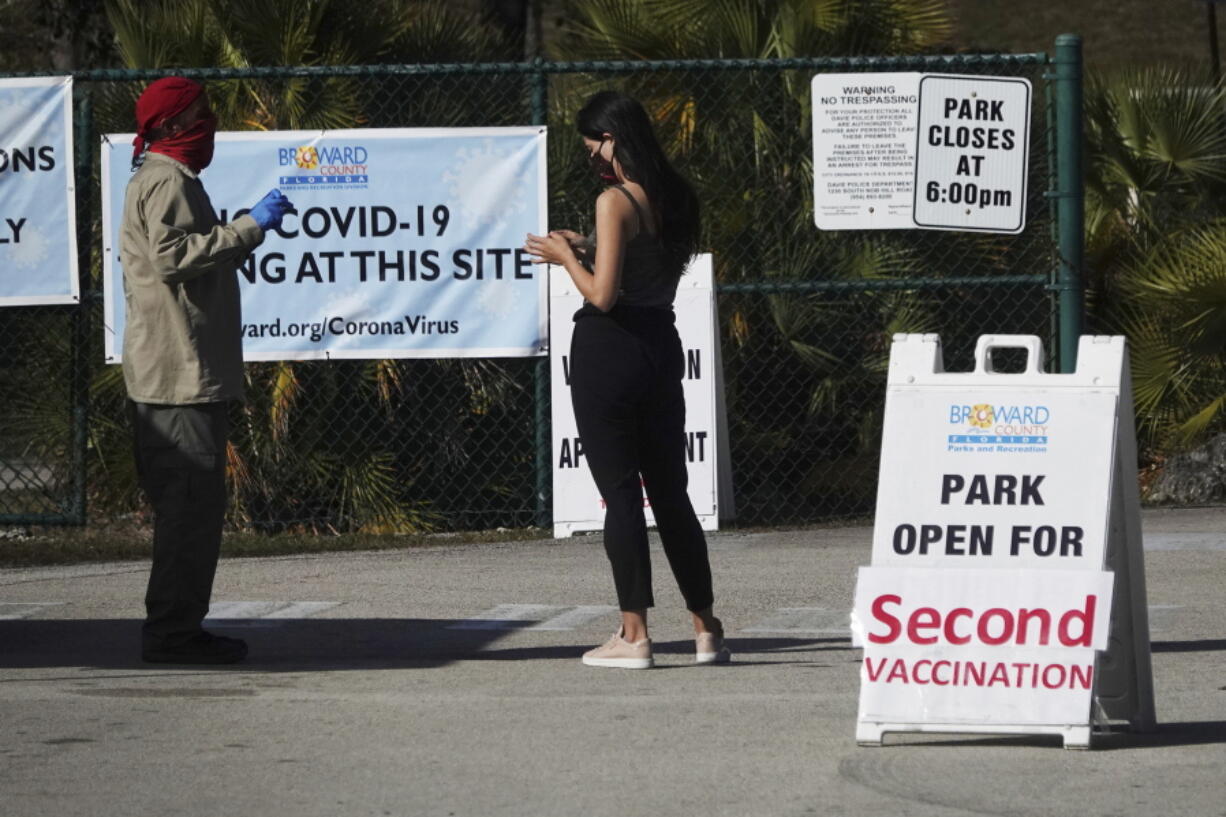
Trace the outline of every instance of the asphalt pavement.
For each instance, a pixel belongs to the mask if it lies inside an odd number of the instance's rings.
[[[1152,734],[1099,733],[1090,751],[1068,751],[1052,736],[891,735],[880,748],[855,745],[861,651],[851,648],[847,629],[857,567],[869,562],[871,529],[863,527],[713,534],[710,539],[717,600],[735,658],[729,666],[694,666],[691,627],[660,550],[655,549],[657,606],[649,617],[658,667],[647,672],[587,668],[578,657],[617,627],[610,575],[598,537],[436,547],[399,551],[221,561],[209,627],[249,640],[249,660],[227,668],[182,668],[140,663],[138,645],[147,562],[0,570],[0,816],[85,815],[440,815],[749,815],[1226,815],[1226,598],[1226,509],[1147,510],[1143,515],[1158,730]]]

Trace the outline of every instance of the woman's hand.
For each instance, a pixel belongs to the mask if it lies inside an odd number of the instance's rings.
[[[583,238],[572,231],[559,230],[552,231],[546,236],[539,236],[528,234],[524,249],[531,255],[535,256],[533,263],[546,263],[563,266],[569,261],[577,260],[570,237]]]
[[[572,230],[556,230],[551,232],[561,236],[574,248],[586,241],[586,237]]]

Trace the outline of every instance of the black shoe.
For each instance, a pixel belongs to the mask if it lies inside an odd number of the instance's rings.
[[[239,662],[247,656],[248,650],[246,642],[240,639],[214,635],[204,630],[185,642],[171,647],[147,647],[142,650],[142,659],[146,662],[188,664],[227,664]]]

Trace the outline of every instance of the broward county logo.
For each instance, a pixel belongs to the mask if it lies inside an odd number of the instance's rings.
[[[295,161],[297,168],[305,170],[313,170],[317,168],[319,164],[319,157],[318,152],[314,146],[304,146],[296,149],[295,154]]]
[[[280,175],[278,184],[283,188],[323,187],[366,188],[369,182],[369,151],[363,145],[303,145],[303,146],[277,148],[278,165],[293,175]]]
[[[961,427],[956,432],[947,434],[947,451],[1015,453],[1040,453],[1048,450],[1051,409],[1045,405],[1021,405],[975,402],[966,404],[956,403],[948,405],[948,425]]]
[[[994,412],[991,405],[987,404],[977,404],[971,407],[971,414],[969,418],[969,424],[974,427],[985,429],[990,428],[994,420]]]

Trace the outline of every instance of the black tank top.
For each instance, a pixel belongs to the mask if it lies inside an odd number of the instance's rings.
[[[639,225],[638,234],[626,244],[622,270],[621,287],[618,294],[617,305],[672,309],[680,276],[671,273],[667,268],[662,247],[657,234],[647,232],[647,223],[641,206],[630,192],[622,185],[614,186],[629,199],[635,211]],[[587,241],[594,253],[597,237],[594,229]]]

